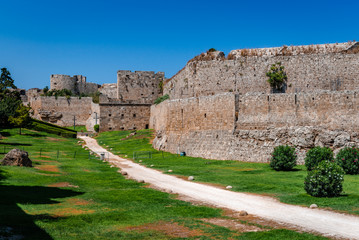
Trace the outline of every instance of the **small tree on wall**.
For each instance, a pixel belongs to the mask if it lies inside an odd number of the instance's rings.
[[[273,90],[273,92],[283,92],[284,89],[283,89],[287,80],[287,76],[285,71],[284,70],[284,66],[281,65],[281,61],[271,65],[270,71],[267,72],[266,75],[268,78],[267,82],[268,82]]]

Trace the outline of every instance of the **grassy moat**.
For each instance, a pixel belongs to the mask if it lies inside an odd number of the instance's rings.
[[[1,129],[0,134],[4,137],[0,142],[0,158],[11,148],[20,148],[28,151],[34,167],[32,168],[8,166],[0,166],[0,239],[289,239],[324,239],[324,238],[305,233],[301,233],[272,226],[265,226],[253,223],[252,219],[234,217],[222,210],[203,206],[197,206],[176,199],[176,195],[161,192],[148,188],[146,184],[127,180],[106,162],[101,161],[92,155],[78,143],[78,139],[58,137],[57,135],[23,129],[23,135],[18,135],[18,129]],[[250,192],[249,188],[253,188],[252,192],[278,195],[281,199],[291,199],[301,195],[300,202],[309,198],[302,193],[295,193],[302,181],[304,170],[293,172],[286,176],[273,172],[264,164],[253,164],[228,161],[217,161],[177,156],[166,153],[154,153],[152,159],[143,159],[142,164],[150,165],[163,170],[173,169],[173,174],[185,176],[194,175],[197,181],[218,183],[223,185],[230,184],[234,186],[234,190]],[[132,156],[133,151],[146,150],[153,151],[149,145],[150,131],[139,131],[137,135],[127,138],[128,132],[110,132],[101,134],[97,139],[104,145],[111,146],[115,152],[120,150],[120,155]],[[337,198],[335,202],[357,200],[345,184],[345,190],[350,195]],[[277,189],[271,185],[276,174],[285,182],[289,175],[293,179],[286,183],[276,181]],[[233,228],[233,223],[242,225],[243,230]],[[228,223],[226,227],[216,224],[220,220]],[[333,204],[334,199],[327,199],[328,205]],[[257,232],[244,232],[254,227]],[[258,180],[258,176],[262,176],[268,180]],[[350,203],[353,208],[359,203]],[[326,201],[317,202],[319,206]],[[357,213],[352,208],[350,212]],[[289,192],[287,198],[285,192]]]
[[[148,151],[152,152],[152,159],[140,158],[134,161],[142,160],[141,164],[149,167],[154,164],[153,168],[159,169],[168,174],[184,176],[195,176],[195,181],[221,185],[225,187],[229,185],[233,187],[232,191],[244,192],[267,195],[277,198],[282,202],[292,204],[308,206],[315,202],[319,207],[359,215],[359,194],[358,190],[359,182],[359,175],[345,175],[344,184],[343,183],[344,192],[340,197],[330,198],[319,198],[313,197],[307,194],[304,189],[304,180],[307,174],[305,166],[299,166],[295,167],[294,171],[276,171],[270,168],[268,163],[253,163],[234,161],[222,161],[190,157],[182,157],[175,154],[157,151],[152,148],[150,141],[153,138],[151,130],[141,130],[135,135],[127,138],[130,132],[103,132],[97,138],[98,142],[103,146],[109,146],[108,149],[112,148],[112,151],[123,157],[126,155],[131,159],[134,151]],[[171,169],[171,174],[167,171]],[[117,139],[123,139],[121,142]]]

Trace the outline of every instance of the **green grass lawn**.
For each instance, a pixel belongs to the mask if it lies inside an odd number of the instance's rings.
[[[187,176],[195,176],[195,181],[202,182],[219,184],[225,187],[229,185],[233,186],[233,191],[253,193],[272,196],[277,198],[282,202],[299,205],[308,206],[315,202],[320,208],[327,208],[354,214],[359,214],[359,176],[346,175],[344,182],[344,192],[342,196],[334,198],[318,198],[309,196],[304,189],[304,179],[307,174],[306,170],[304,166],[297,166],[294,171],[286,172],[280,172],[270,169],[269,164],[259,163],[250,163],[235,161],[222,161],[188,157],[182,157],[175,154],[163,153],[154,150],[149,143],[152,134],[151,130],[141,130],[134,136],[127,138],[129,131],[115,132],[103,132],[97,138],[98,142],[102,145],[113,149],[113,151],[123,157],[127,154],[128,158],[132,157],[134,151],[149,151],[153,152],[152,159],[144,158],[140,158],[134,161],[142,160],[142,164],[149,166],[154,165],[154,167],[163,171],[168,174]],[[170,169],[174,171],[171,173],[166,172]]]
[[[60,137],[56,135],[23,129],[23,135],[18,135],[18,129],[0,130],[0,134],[5,137],[0,142],[0,160],[4,156],[3,149],[14,148],[25,148],[33,162],[34,168],[10,166],[0,166],[0,239],[5,239],[19,235],[27,239],[163,239],[312,239],[324,239],[313,235],[281,229],[262,228],[266,231],[242,233],[205,222],[203,219],[215,218],[232,219],[222,215],[222,210],[201,206],[195,206],[183,201],[176,200],[175,196],[148,188],[145,184],[126,179],[107,163],[89,155],[87,151],[78,144],[77,139]]]

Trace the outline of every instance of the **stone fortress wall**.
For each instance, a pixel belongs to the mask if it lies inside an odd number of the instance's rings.
[[[100,131],[145,129],[149,127],[150,107],[154,100],[161,95],[160,82],[164,81],[164,73],[160,72],[156,73],[151,71],[138,71],[134,72],[128,71],[118,71],[117,78],[117,83],[111,84],[104,84],[100,87],[96,84],[86,82],[86,77],[79,75],[71,77],[67,75],[51,75],[50,79],[51,89],[67,89],[77,94],[85,93],[86,94],[94,93],[98,91],[102,94],[100,98],[100,103],[96,104],[92,102],[92,98],[84,97],[80,98],[76,97],[67,98],[63,97],[40,97],[40,92],[29,91],[24,100],[29,101],[34,111],[34,118],[64,126],[73,126],[73,116],[76,116],[76,125],[86,125],[87,129],[91,131],[96,123],[100,125]]]
[[[117,72],[117,99],[111,98],[106,100],[104,99],[100,101],[101,114],[100,115],[101,122],[100,131],[148,129],[149,128],[150,108],[154,101],[161,95],[160,82],[164,80],[164,73],[160,72],[156,73],[152,71],[136,71],[134,72],[121,70]]]
[[[54,74],[50,76],[50,90],[59,90],[66,89],[71,91],[76,94],[80,94],[82,93],[87,94],[96,93],[98,90],[100,86],[98,84],[94,83],[90,83],[86,82],[86,77],[81,75],[75,75],[72,77],[68,75]]]
[[[73,126],[74,122],[74,115],[75,119],[76,125],[86,125],[86,122],[93,112],[92,107],[92,97],[81,97],[83,98],[73,97],[69,98],[63,97],[51,97],[39,96],[31,99],[31,106],[34,112],[33,117],[37,119],[55,124],[62,126]]]
[[[270,93],[271,89],[268,86],[266,74],[273,63],[281,62],[284,67],[288,77],[286,92],[288,93],[309,92],[319,90],[341,91],[346,90],[359,90],[359,56],[354,50],[358,48],[358,44],[350,43],[343,43],[339,44],[328,44],[322,45],[285,47],[264,49],[249,49],[235,50],[231,51],[226,60],[223,53],[219,52],[208,53],[200,55],[189,61],[183,70],[167,81],[164,87],[164,94],[169,94],[171,99],[177,99],[200,96],[206,96],[226,92],[236,92],[244,94],[251,92],[255,92]]]
[[[317,145],[330,147],[336,151],[345,146],[359,145],[358,126],[359,62],[358,45],[346,43],[303,47],[291,47],[291,56],[278,56],[278,52],[283,52],[283,48],[251,50],[241,54],[242,50],[232,51],[229,56],[232,60],[224,59],[224,55],[218,52],[203,54],[190,61],[182,70],[165,84],[164,93],[168,93],[171,99],[151,108],[150,128],[155,128],[157,135],[153,143],[155,148],[173,152],[185,151],[188,155],[216,159],[226,159],[259,162],[267,162],[274,147],[283,144],[288,144],[296,147],[299,154],[299,163],[303,163],[305,151]],[[288,76],[288,85],[286,93],[272,94],[265,74],[273,63],[281,61]],[[240,76],[243,81],[236,81],[236,76]],[[302,52],[294,51],[299,48]]]
[[[159,85],[164,79],[164,74],[163,72],[143,71],[137,71],[133,72],[129,71],[117,71],[117,78],[118,94],[117,98],[122,102],[126,102],[127,103],[132,102],[137,103],[152,104],[162,93],[160,89]]]

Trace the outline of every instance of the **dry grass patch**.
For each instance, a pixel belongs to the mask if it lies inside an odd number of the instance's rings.
[[[141,231],[139,232],[148,231],[154,231],[159,232],[171,237],[180,238],[188,238],[193,237],[202,236],[205,234],[200,230],[192,230],[186,227],[174,222],[167,222],[159,221],[161,222],[147,224],[139,226],[133,227],[127,227],[124,229],[120,229],[118,230],[137,231]]]
[[[201,219],[202,221],[213,224],[219,226],[224,227],[241,232],[251,232],[264,231],[266,230],[254,225],[250,225],[244,224],[239,221],[231,219],[215,218],[211,218],[209,219]]]
[[[66,217],[70,216],[86,214],[90,214],[95,212],[95,210],[90,210],[78,209],[70,207],[66,208],[56,209],[47,213],[51,215],[51,216],[58,217]]]
[[[77,206],[84,206],[89,205],[94,203],[91,201],[86,200],[77,198],[71,198],[69,199],[68,200],[67,198],[66,203]]]
[[[58,182],[60,183],[56,183],[48,185],[48,187],[69,187],[78,188],[78,186],[70,184],[69,182]]]
[[[42,171],[55,172],[60,172],[60,171],[57,166],[53,165],[38,165],[40,166],[36,166],[35,168]]]
[[[40,156],[38,154],[37,156],[33,156],[33,158],[52,158],[49,156],[45,156],[47,155],[43,156],[45,155]],[[32,161],[43,162],[54,162],[56,161],[46,160],[40,160],[36,159]]]

